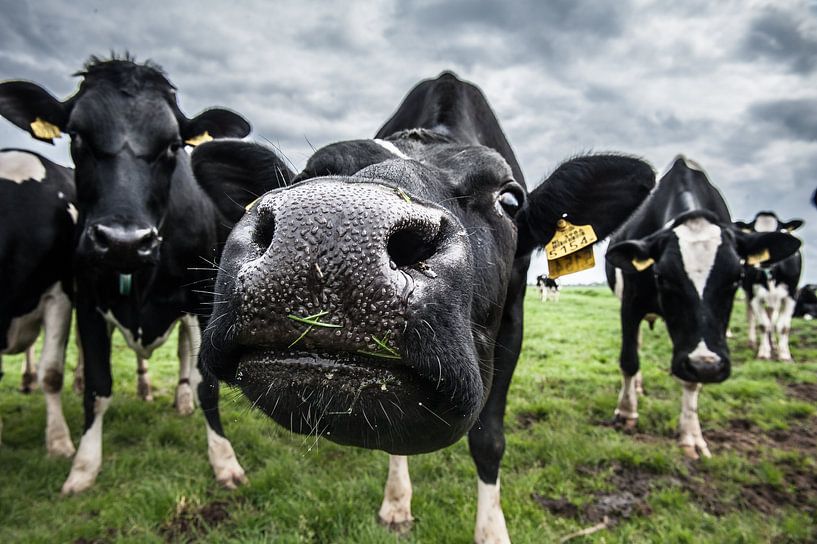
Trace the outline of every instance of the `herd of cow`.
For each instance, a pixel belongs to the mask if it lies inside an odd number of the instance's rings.
[[[221,424],[218,403],[219,380],[241,389],[257,408],[291,431],[321,435],[337,443],[387,451],[391,457],[380,520],[395,530],[411,525],[411,487],[406,456],[445,448],[466,434],[478,474],[476,542],[509,542],[499,498],[499,465],[504,452],[505,401],[522,342],[522,305],[531,253],[551,240],[565,223],[587,227],[599,241],[612,234],[606,260],[609,284],[621,300],[621,368],[623,383],[615,416],[622,425],[634,426],[638,416],[640,322],[664,318],[673,344],[671,369],[684,388],[679,442],[688,456],[710,455],[697,416],[697,395],[703,383],[721,382],[729,376],[728,323],[735,291],[742,285],[746,292],[752,342],[761,326],[757,357],[789,359],[788,334],[794,310],[815,314],[817,297],[794,304],[800,270],[799,241],[789,233],[803,221],[781,222],[772,212],[762,212],[750,223],[733,223],[724,200],[698,164],[680,155],[657,185],[652,167],[638,158],[617,154],[579,156],[560,165],[541,185],[529,192],[513,152],[481,90],[448,72],[417,85],[373,138],[340,142],[318,149],[297,174],[270,148],[243,140],[251,125],[236,113],[214,108],[188,119],[177,106],[176,90],[159,67],[127,58],[90,59],[76,94],[61,102],[35,83],[16,81],[0,83],[0,115],[41,141],[70,136],[73,171],[30,151],[6,149],[0,155],[0,353],[27,353],[23,388],[38,380],[47,403],[46,446],[49,454],[75,457],[62,493],[78,493],[92,486],[101,468],[103,417],[112,400],[111,333],[118,328],[136,355],[139,396],[151,399],[148,360],[179,322],[177,410],[188,415],[198,403],[205,415],[209,459],[218,482],[230,488],[247,480]],[[76,455],[60,402],[67,339],[74,310],[80,358],[74,384],[83,391],[85,423]],[[42,327],[45,338],[37,366],[32,347]]]

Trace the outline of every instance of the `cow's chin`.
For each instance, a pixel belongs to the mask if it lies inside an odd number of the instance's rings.
[[[240,357],[235,381],[250,401],[278,423],[293,432],[324,437],[339,444],[383,450],[393,454],[407,455],[434,451],[452,444],[469,429],[476,414],[465,413],[451,401],[451,396],[435,389],[435,385],[398,362],[351,353],[322,353],[258,350],[245,353]]]

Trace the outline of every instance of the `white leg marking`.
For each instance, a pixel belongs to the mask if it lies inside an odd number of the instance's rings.
[[[176,389],[175,405],[178,412],[182,415],[189,415],[193,413],[195,407],[193,390],[190,382],[192,369],[196,367],[200,342],[200,333],[198,321],[195,317],[189,315],[181,318],[180,322],[179,333],[178,355],[180,364],[179,373],[179,382]]]
[[[763,359],[771,359],[771,320],[769,314],[766,310],[766,300],[768,293],[765,289],[756,287],[755,294],[751,302],[752,311],[761,328],[761,337],[756,358]]]
[[[29,393],[37,387],[37,375],[38,369],[35,362],[36,354],[35,345],[31,344],[25,351],[25,357],[21,369],[22,377],[20,391],[24,393]]]
[[[746,309],[747,317],[747,323],[748,343],[750,348],[755,349],[757,348],[757,321],[753,307],[752,301],[747,301]]]
[[[615,274],[614,293],[619,300],[623,300],[624,279],[622,270],[619,268],[615,268]]]
[[[101,468],[102,456],[102,439],[103,417],[111,401],[111,397],[97,397],[94,408],[94,420],[91,426],[83,435],[69,475],[62,488],[63,495],[81,492],[92,486]]]
[[[789,345],[789,337],[792,319],[796,303],[795,299],[787,295],[782,301],[781,308],[775,327],[778,338],[778,358],[784,361],[788,361],[792,360]]]
[[[243,469],[238,462],[235,454],[230,442],[226,438],[219,435],[207,425],[208,457],[218,483],[228,489],[235,489],[238,485],[243,484],[248,482]]]
[[[622,370],[622,387],[619,395],[617,408],[615,410],[614,415],[618,418],[624,418],[628,427],[635,426],[638,416],[637,406],[638,404],[636,388],[636,384],[640,377],[640,371],[632,376],[628,376]]]
[[[378,514],[380,522],[396,532],[401,533],[410,529],[413,519],[411,512],[412,487],[409,474],[407,456],[389,455],[389,462],[388,479],[385,487],[383,500]]]
[[[138,355],[137,356],[137,395],[142,399],[149,402],[154,400],[153,399],[150,379],[148,373],[148,360]]]
[[[478,544],[511,544],[500,502],[500,480],[498,476],[495,484],[487,484],[478,479],[478,496],[477,515],[474,540]]]
[[[64,376],[65,358],[65,349],[70,329],[72,305],[58,283],[49,290],[44,299],[43,325],[44,339],[39,365],[38,381],[45,394],[47,419],[46,432],[46,445],[49,455],[69,457],[74,454],[75,449],[70,436],[70,432],[64,417],[61,402],[61,393]]]
[[[698,395],[702,387],[701,383],[682,382],[683,389],[682,402],[682,408],[679,422],[680,432],[680,437],[679,442],[686,456],[693,459],[699,459],[699,454],[705,457],[712,457],[707,444],[703,438],[698,416]]]

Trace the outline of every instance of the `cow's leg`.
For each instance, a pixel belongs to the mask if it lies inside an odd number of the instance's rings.
[[[194,330],[195,334],[190,334],[194,357],[197,361],[197,366],[191,371],[191,385],[195,396],[195,400],[203,411],[205,418],[209,460],[217,481],[227,489],[235,489],[238,485],[249,482],[243,469],[238,462],[230,441],[225,437],[220,418],[218,402],[219,396],[219,383],[213,374],[202,369],[198,360],[198,355],[200,343],[200,329],[205,323],[198,321],[199,326]]]
[[[101,468],[102,456],[102,431],[104,414],[111,402],[112,388],[111,361],[111,331],[104,319],[91,304],[84,303],[80,295],[77,306],[77,323],[84,354],[84,386],[83,399],[85,419],[84,430],[77,453],[74,458],[70,473],[62,488],[62,494],[68,494],[80,492],[92,486]]]
[[[796,303],[795,299],[790,296],[785,296],[781,302],[781,309],[776,322],[776,329],[778,345],[777,351],[779,359],[783,361],[792,361],[789,345],[789,338],[793,313]]]
[[[197,351],[195,338],[200,336],[197,319],[193,316],[183,316],[180,321],[178,341],[179,373],[179,379],[175,396],[175,408],[182,415],[191,415],[194,410],[194,395],[190,383],[191,369],[196,366]]]
[[[746,305],[748,345],[752,350],[757,349],[757,320],[753,306],[753,300],[747,300]]]
[[[38,369],[36,363],[35,364],[36,356],[35,346],[33,343],[25,351],[25,357],[21,367],[21,385],[19,391],[25,394],[29,394],[32,390],[36,388],[37,382],[37,375]]]
[[[152,389],[150,379],[148,373],[148,360],[138,355],[137,356],[137,395],[142,399],[146,401],[153,401]]]
[[[75,450],[62,409],[61,394],[64,378],[65,355],[70,329],[72,306],[70,300],[57,286],[46,298],[43,317],[44,340],[39,365],[38,380],[45,395],[47,416],[46,435],[46,447],[49,455],[69,457],[74,454]]]
[[[79,395],[83,394],[84,388],[84,355],[78,331],[75,335],[75,342],[77,350],[77,363],[74,372],[73,391]]]
[[[539,290],[540,296],[540,301],[542,302],[546,302],[547,300],[547,292],[545,288],[540,286]]]
[[[380,523],[399,534],[407,533],[413,525],[413,518],[411,511],[412,488],[409,473],[407,456],[389,455],[389,462],[388,479],[385,487],[383,500],[378,515]]]
[[[752,299],[752,311],[759,323],[761,331],[761,336],[757,353],[757,359],[771,359],[771,329],[772,329],[770,316],[765,307],[764,301],[761,297],[757,296]]]
[[[698,459],[700,455],[707,457],[712,457],[707,445],[703,437],[698,416],[698,396],[702,387],[701,383],[682,382],[683,389],[681,414],[679,423],[680,431],[680,438],[679,443],[685,455],[689,458],[694,459]]]
[[[640,364],[638,351],[640,343],[640,324],[641,318],[635,316],[623,306],[621,312],[622,342],[620,357],[620,367],[622,375],[622,387],[619,394],[617,406],[614,413],[614,421],[618,424],[622,424],[627,428],[635,428],[638,420],[637,397],[637,386],[641,383]]]
[[[499,470],[505,447],[504,420],[508,390],[521,347],[522,325],[522,300],[524,293],[524,286],[512,299],[510,290],[494,352],[494,368],[492,386],[487,400],[477,421],[468,434],[469,447],[477,469],[478,477],[478,491],[477,514],[475,529],[475,542],[479,544],[490,543],[509,543],[510,539],[500,501],[500,481]]]

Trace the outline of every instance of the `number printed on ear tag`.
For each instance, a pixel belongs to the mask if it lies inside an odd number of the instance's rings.
[[[565,257],[584,248],[592,245],[598,238],[591,225],[585,225],[577,226],[564,219],[560,219],[557,225],[557,229],[552,239],[545,246],[545,252],[549,261]]]
[[[592,268],[595,266],[595,260],[592,244],[558,259],[548,260],[548,276],[554,279],[566,275]]]

